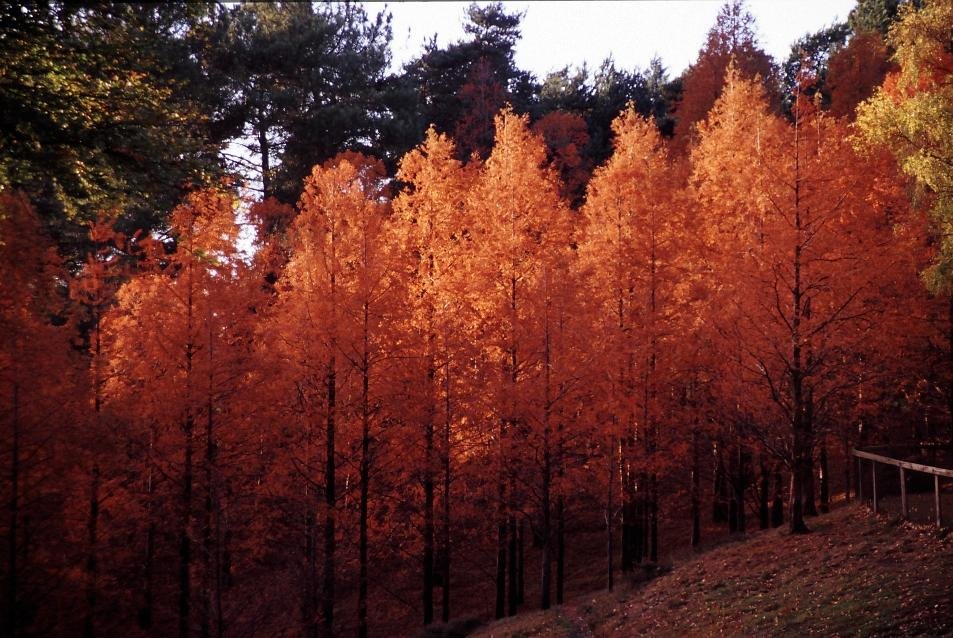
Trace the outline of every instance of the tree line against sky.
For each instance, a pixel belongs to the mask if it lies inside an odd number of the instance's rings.
[[[953,440],[953,302],[948,290],[952,5],[865,2],[842,24],[804,39],[779,68],[758,48],[743,4],[726,4],[696,62],[680,79],[668,81],[658,62],[645,72],[556,73],[540,84],[511,65],[519,20],[496,5],[471,10],[470,40],[427,52],[397,77],[368,74],[369,50],[386,62],[387,22],[369,22],[356,5],[118,6],[79,10],[60,5],[4,9],[4,38],[17,81],[2,89],[5,118],[0,203],[2,442],[4,630],[10,634],[388,634],[468,615],[503,617],[527,607],[548,607],[718,534],[783,525],[796,534],[855,484],[850,449],[879,440]],[[263,196],[240,195],[223,149],[229,139],[251,144]],[[255,226],[255,251],[243,258],[237,242],[241,222]],[[411,99],[405,112],[383,100]]]

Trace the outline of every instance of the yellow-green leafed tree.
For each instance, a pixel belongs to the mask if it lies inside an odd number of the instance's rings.
[[[857,116],[857,144],[872,146],[886,146],[893,152],[905,173],[912,177],[928,196],[940,241],[934,264],[924,275],[927,285],[934,291],[949,289],[953,273],[953,136],[953,3],[949,0],[932,0],[916,11],[910,4],[904,7],[901,19],[890,29],[889,42],[895,50],[894,58],[900,70],[889,75],[873,97],[860,105]]]

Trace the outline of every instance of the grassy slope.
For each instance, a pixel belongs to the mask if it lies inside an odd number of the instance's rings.
[[[854,504],[809,521],[813,533],[794,537],[782,529],[751,533],[746,540],[730,542],[675,566],[674,570],[640,588],[631,586],[584,596],[550,612],[534,612],[488,625],[474,635],[485,636],[624,636],[640,634],[668,636],[723,635],[953,635],[953,536],[947,537],[928,526],[914,526],[871,513]]]

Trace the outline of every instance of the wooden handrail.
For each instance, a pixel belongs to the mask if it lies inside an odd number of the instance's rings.
[[[953,470],[894,458],[866,450],[859,450],[854,448],[852,453],[858,460],[858,497],[861,497],[863,481],[862,458],[871,461],[872,506],[875,513],[879,511],[877,483],[877,464],[889,465],[898,467],[900,474],[901,510],[903,518],[908,518],[908,505],[906,479],[905,471],[908,470],[934,475],[934,500],[935,522],[938,527],[942,527],[943,522],[940,485],[939,478],[941,476],[953,478]],[[888,452],[892,449],[887,445],[872,449],[883,450]],[[908,446],[912,449],[922,449],[929,446]]]
[[[948,469],[901,460],[866,451],[855,449],[853,451],[854,456],[883,464],[890,465],[923,473],[953,478],[953,469]]]

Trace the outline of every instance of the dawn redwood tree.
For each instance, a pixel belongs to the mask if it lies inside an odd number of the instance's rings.
[[[274,322],[293,385],[307,406],[305,412],[307,434],[302,456],[297,460],[306,485],[317,485],[324,496],[324,553],[321,621],[327,634],[333,633],[339,505],[336,483],[339,429],[346,435],[357,426],[360,452],[358,632],[367,634],[368,561],[368,510],[372,425],[379,420],[379,399],[371,394],[381,391],[372,375],[382,356],[381,343],[389,266],[382,230],[386,212],[384,168],[378,160],[347,152],[315,168],[306,182],[292,230],[292,254],[279,282]],[[309,571],[304,582],[303,622],[307,635],[317,635],[317,611],[311,607],[316,594],[315,573]],[[316,421],[322,417],[324,434],[324,483],[311,476],[319,463],[312,449],[322,428]],[[317,551],[308,538],[309,553]]]
[[[99,597],[100,547],[100,515],[102,504],[103,465],[114,453],[109,430],[105,426],[106,417],[103,410],[104,390],[107,381],[108,363],[103,342],[103,318],[113,301],[124,274],[123,251],[127,251],[127,243],[123,234],[114,231],[108,218],[100,218],[89,225],[89,235],[92,245],[82,269],[70,284],[70,296],[78,305],[82,312],[81,321],[89,324],[88,348],[90,359],[90,391],[91,407],[85,420],[88,433],[82,442],[85,454],[82,462],[84,477],[88,482],[84,571],[85,575],[85,608],[83,622],[83,635],[90,638],[96,634],[97,605]]]
[[[81,368],[72,359],[70,327],[60,320],[63,306],[56,283],[64,278],[57,253],[24,193],[5,191],[0,192],[0,274],[4,283],[0,291],[0,420],[3,424],[0,451],[2,477],[0,488],[4,512],[0,527],[3,539],[2,582],[2,632],[11,636],[60,631],[74,627],[44,595],[69,575],[60,557],[50,551],[61,543],[58,551],[68,553],[63,517],[63,497],[68,489],[56,479],[67,474],[64,457],[57,453],[66,443],[62,426],[76,413],[71,408],[76,396],[84,397],[84,387],[74,373]],[[82,589],[82,577],[76,588]],[[70,623],[57,629],[58,623]]]
[[[546,151],[542,141],[530,132],[527,119],[505,108],[496,118],[495,144],[486,164],[481,169],[467,203],[474,222],[474,276],[477,295],[476,310],[487,327],[484,355],[489,365],[498,365],[499,373],[492,389],[495,403],[490,413],[496,421],[497,547],[495,616],[516,614],[519,600],[517,521],[518,498],[516,474],[520,467],[520,450],[517,446],[539,415],[533,412],[528,389],[539,374],[542,334],[533,300],[539,300],[539,288],[552,256],[551,247],[568,242],[568,214],[558,195],[558,180],[546,167]]]
[[[123,413],[118,407],[132,396],[143,395],[143,406],[130,425],[129,436],[134,438],[150,429],[141,427],[151,421],[156,425],[149,448],[155,447],[161,461],[168,464],[174,455],[181,454],[178,502],[174,509],[177,520],[177,594],[176,617],[180,636],[190,635],[196,611],[194,589],[196,519],[195,496],[199,466],[211,472],[209,455],[214,453],[215,371],[215,340],[229,321],[214,312],[211,301],[213,289],[232,274],[227,260],[234,256],[234,241],[237,235],[233,196],[217,189],[195,192],[172,211],[169,236],[151,239],[150,269],[127,282],[118,292],[116,308],[111,309],[107,324],[110,371],[106,394],[114,412]],[[196,435],[205,415],[205,462],[195,460],[202,441]],[[147,590],[143,623],[151,625],[151,589]],[[169,411],[164,403],[170,395],[180,397],[179,410]],[[202,628],[208,624],[207,596],[200,604]],[[210,515],[206,505],[205,525]]]
[[[695,142],[695,125],[705,119],[721,93],[729,65],[734,62],[741,75],[749,79],[759,77],[769,96],[776,92],[775,71],[771,57],[762,50],[757,41],[754,19],[743,0],[728,0],[722,7],[695,62],[682,75],[682,93],[675,107],[675,125],[674,147],[680,151],[688,149]]]
[[[394,201],[394,233],[409,274],[404,294],[408,301],[406,329],[409,337],[406,349],[416,363],[413,386],[420,388],[419,400],[424,452],[421,467],[423,491],[422,556],[422,589],[423,621],[426,626],[433,621],[435,569],[439,569],[443,581],[442,621],[449,621],[450,585],[450,457],[452,401],[448,385],[456,342],[450,335],[462,329],[461,314],[465,312],[461,290],[468,226],[465,207],[470,175],[456,158],[455,145],[450,139],[430,128],[422,145],[407,154],[401,161],[396,178],[407,185]],[[438,465],[443,466],[443,506],[441,526],[440,566],[435,565],[435,494]],[[444,427],[439,444],[437,430],[442,411]]]
[[[727,348],[725,362],[740,382],[734,392],[743,411],[756,415],[766,406],[774,405],[773,416],[765,415],[752,433],[780,454],[791,470],[790,527],[793,532],[807,531],[803,519],[811,472],[815,416],[852,384],[843,375],[850,354],[875,327],[879,309],[869,298],[896,264],[889,249],[894,228],[888,224],[870,222],[872,198],[881,175],[873,174],[847,145],[843,122],[826,116],[807,100],[796,100],[790,123],[770,113],[762,88],[730,68],[724,92],[700,132],[700,143],[692,157],[695,180],[717,288],[724,302],[722,317],[716,317]],[[780,431],[764,426],[770,422],[784,425]]]
[[[602,351],[605,411],[621,444],[622,514],[622,570],[629,570],[644,557],[656,562],[658,554],[658,502],[656,464],[660,450],[665,377],[670,370],[671,339],[681,300],[676,298],[684,206],[678,201],[679,185],[665,145],[653,122],[640,116],[631,106],[613,122],[614,152],[607,163],[594,172],[583,211],[588,223],[586,240],[581,251],[588,266],[590,292],[598,301],[593,330],[612,336]]]

